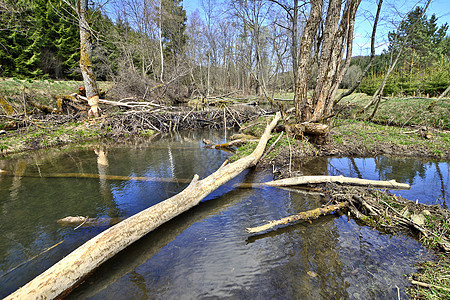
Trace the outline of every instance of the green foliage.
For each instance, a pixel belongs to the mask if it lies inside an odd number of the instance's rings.
[[[5,13],[0,16],[0,27],[2,31],[0,38],[0,66],[0,76],[36,77],[49,76],[55,78],[72,78],[77,76],[73,71],[78,67],[79,53],[79,36],[77,27],[70,16],[65,17],[69,8],[59,0],[27,0],[29,1],[18,1],[23,5],[18,13],[13,13],[13,17]]]
[[[403,50],[401,57],[401,61],[399,65],[399,71],[405,73],[411,73],[425,67],[431,62],[446,54],[449,49],[445,49],[446,44],[442,43],[445,37],[448,27],[447,23],[438,28],[436,15],[434,15],[428,20],[421,7],[416,7],[416,9],[408,14],[406,19],[402,22],[396,32],[390,32],[388,36],[390,44],[388,50],[389,53],[397,53],[402,46]]]
[[[187,42],[187,35],[185,34],[187,17],[186,16],[186,12],[183,7],[181,0],[162,0],[162,34],[165,54],[166,58],[171,59],[176,59],[177,56],[183,53],[184,48]]]
[[[409,75],[401,72],[393,72],[388,78],[383,94],[384,96],[401,95],[414,95],[418,96],[422,95],[437,96],[441,94],[450,84],[450,58],[446,57],[441,57],[441,59],[434,61],[420,72],[415,72]],[[372,96],[383,81],[385,74],[381,72],[379,73],[373,73],[363,79],[359,87],[359,91]]]
[[[414,11],[410,12],[407,17],[401,24],[396,32],[389,32],[389,38],[390,44],[387,51],[381,55],[376,57],[368,76],[362,81],[359,90],[372,96],[380,85],[384,78],[388,68],[390,59],[396,57],[401,48],[402,50],[401,55],[394,71],[389,77],[383,93],[385,96],[392,95],[425,95],[436,96],[442,93],[450,84],[450,38],[445,36],[449,25],[445,24],[439,27],[437,24],[437,18],[433,14],[429,20],[421,8],[417,7]]]

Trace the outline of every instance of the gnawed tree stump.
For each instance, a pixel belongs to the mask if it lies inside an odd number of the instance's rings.
[[[276,130],[277,132],[286,131],[288,135],[297,139],[303,139],[306,135],[314,144],[321,144],[325,143],[329,134],[330,129],[328,125],[319,123],[310,123],[306,122],[304,123],[293,124],[283,125],[279,125]]]

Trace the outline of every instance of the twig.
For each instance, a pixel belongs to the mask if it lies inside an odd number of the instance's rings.
[[[449,291],[450,293],[450,289],[445,287],[440,286],[426,283],[417,281],[415,280],[411,280],[411,283],[422,287],[433,288],[435,288],[440,289],[444,291]]]
[[[260,161],[262,161],[273,149],[275,145],[280,139],[282,136],[284,132],[281,132],[277,139],[274,142],[268,149],[265,153],[261,158]]]
[[[0,275],[0,278],[15,270],[25,264],[33,260],[39,256],[58,246],[59,245],[65,241],[63,240],[56,244],[46,249],[40,253],[32,257],[16,266],[4,273]]]
[[[89,216],[86,216],[85,220],[79,225],[73,229],[75,230],[79,228],[85,224],[89,218]]]
[[[226,106],[225,107],[231,115],[232,117],[235,121],[237,125],[241,128],[241,124],[237,121],[230,109]]]

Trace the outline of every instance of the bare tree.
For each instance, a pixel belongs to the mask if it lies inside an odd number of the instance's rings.
[[[376,113],[380,103],[382,95],[388,79],[390,75],[394,70],[398,62],[404,48],[409,38],[410,32],[405,38],[398,51],[394,59],[394,51],[391,51],[390,63],[387,72],[384,77],[382,82],[372,97],[372,100],[360,111],[362,112],[371,106],[376,105],[372,113],[367,120],[372,120]],[[424,14],[432,0],[428,0],[420,16],[421,18]]]
[[[289,26],[285,26],[277,21],[277,25],[286,29],[290,32],[291,38],[291,54],[292,60],[293,82],[293,88],[294,92],[297,81],[298,63],[298,44],[299,24],[300,20],[299,13],[300,8],[309,2],[303,1],[300,5],[298,0],[294,0],[291,6],[289,0],[287,4],[279,0],[268,0],[271,2],[275,3],[284,10],[287,16],[289,22]]]
[[[374,21],[371,37],[371,52],[369,60],[365,68],[351,88],[345,92],[340,94],[335,100],[335,104],[337,103],[343,98],[350,95],[357,89],[365,75],[366,75],[372,65],[373,62],[375,57],[375,42],[376,32],[382,4],[383,0],[379,0],[377,6],[377,10],[376,15]]]
[[[356,12],[361,0],[349,0],[342,6],[342,0],[330,0],[328,6],[323,27],[323,34],[319,38],[318,35],[320,31],[321,15],[323,0],[311,2],[310,15],[302,37],[295,97],[296,111],[296,117],[297,121],[305,121],[318,122],[327,118],[331,113],[334,102],[334,98],[343,75],[349,67],[352,51],[353,34]],[[310,78],[311,67],[311,63],[313,59],[313,51],[314,41],[316,41],[316,47],[315,52],[319,53],[318,60],[318,73],[316,85],[312,98],[307,98],[307,84]]]

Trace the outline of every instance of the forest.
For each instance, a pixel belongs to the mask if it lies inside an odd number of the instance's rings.
[[[219,5],[216,1],[206,0],[188,18],[182,2],[167,0],[155,1],[128,0],[103,3],[89,3],[87,17],[92,33],[92,58],[96,79],[116,82],[122,91],[141,97],[150,89],[160,83],[171,84],[173,93],[166,94],[167,100],[181,102],[190,97],[205,97],[233,92],[261,95],[264,90],[271,93],[294,91],[301,53],[302,35],[306,29],[309,6],[307,2],[297,1],[232,1]],[[70,6],[70,1],[52,0],[26,0],[14,1],[2,0],[0,22],[2,33],[0,40],[0,76],[22,78],[49,78],[58,80],[81,79],[79,28],[76,13]],[[428,17],[424,8],[418,6],[404,17],[395,30],[389,32],[387,48],[380,55],[376,54],[357,91],[372,95],[381,83],[395,56],[399,54],[398,60],[386,83],[383,95],[420,95],[439,96],[450,84],[449,64],[450,42],[447,34],[448,24],[439,26],[435,14]],[[371,59],[369,54],[353,58],[340,83],[339,88],[351,88]],[[311,47],[314,52],[308,90],[315,88],[317,75],[320,70],[320,44]],[[321,29],[315,33],[318,43],[326,32]],[[386,22],[394,16],[384,15],[382,7],[380,17]],[[368,18],[375,19],[374,12]]]

